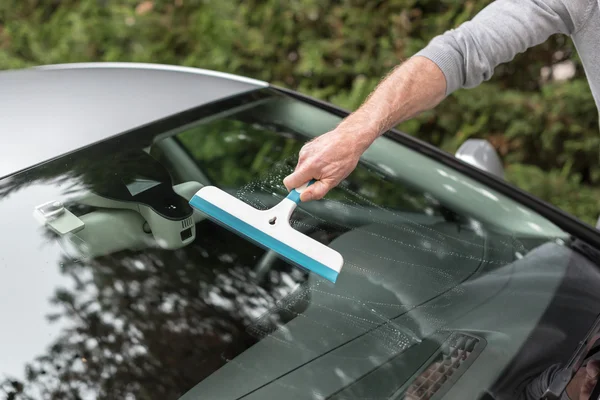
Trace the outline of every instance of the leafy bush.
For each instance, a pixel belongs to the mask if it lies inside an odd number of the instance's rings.
[[[355,109],[391,68],[420,49],[434,36],[467,20],[488,4],[490,0],[459,2],[447,0],[303,0],[288,2],[277,0],[163,0],[145,1],[123,0],[6,0],[0,3],[0,69],[15,68],[39,64],[88,61],[131,61],[189,65],[246,75],[298,90],[351,109]],[[487,137],[500,152],[511,172],[510,180],[589,222],[594,220],[600,211],[596,199],[600,198],[600,179],[598,114],[572,43],[566,37],[556,36],[497,69],[494,79],[475,89],[459,91],[438,108],[402,125],[402,129],[449,151],[455,150],[468,137]],[[578,65],[575,77],[567,82],[544,84],[540,78],[540,69],[570,59]],[[548,186],[547,191],[531,185],[528,177],[532,169],[526,165],[538,166],[540,182]],[[571,190],[562,192],[562,185],[555,176],[566,176]]]
[[[560,171],[554,170],[547,172],[537,167],[519,164],[515,164],[508,167],[506,171],[506,175],[507,179],[516,185],[525,189],[534,195],[574,215],[580,216],[582,220],[593,226],[597,223],[600,207],[600,190],[589,187],[581,184],[581,180],[578,176],[568,175]]]

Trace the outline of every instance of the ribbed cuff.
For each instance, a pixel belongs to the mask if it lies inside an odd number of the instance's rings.
[[[444,45],[442,39],[439,44],[434,40],[430,44],[413,56],[413,57],[418,56],[424,57],[432,61],[440,68],[444,75],[446,80],[446,96],[461,88],[463,79],[461,69],[463,64],[460,55],[458,55],[455,49],[448,45]]]

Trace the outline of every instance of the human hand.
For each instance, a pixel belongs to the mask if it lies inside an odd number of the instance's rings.
[[[371,141],[359,140],[351,133],[342,129],[336,129],[320,136],[304,145],[300,151],[298,163],[294,172],[285,178],[283,182],[288,191],[298,187],[315,178],[315,183],[302,192],[301,197],[302,202],[321,199],[351,173],[355,169],[362,154],[369,145]]]
[[[572,379],[567,388],[567,393],[570,399],[575,400],[589,400],[594,387],[597,382],[600,371],[600,361],[594,360],[587,363],[586,367],[580,368],[573,379]]]

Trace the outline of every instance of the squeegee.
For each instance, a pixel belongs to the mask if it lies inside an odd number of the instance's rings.
[[[214,186],[206,186],[202,188],[190,199],[189,204],[194,208],[205,214],[213,221],[227,228],[235,233],[252,241],[264,248],[272,250],[291,263],[319,275],[335,284],[344,262],[340,253],[291,227],[289,221],[293,212],[301,201],[300,194],[315,181],[311,181],[301,187],[291,190],[287,197],[275,206],[267,210],[258,210],[239,199]]]

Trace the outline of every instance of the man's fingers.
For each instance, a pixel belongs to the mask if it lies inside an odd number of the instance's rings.
[[[598,377],[600,373],[600,361],[598,360],[591,360],[586,366],[586,372],[588,376],[588,377],[593,378],[598,378]]]
[[[314,200],[318,200],[324,197],[330,189],[330,185],[327,184],[323,181],[317,181],[310,186],[302,193],[300,198],[302,202],[306,202]]]
[[[290,191],[296,188],[301,186],[313,179],[313,175],[311,170],[301,167],[296,169],[296,171],[291,174],[284,179],[283,182],[289,192]]]
[[[600,373],[600,362],[596,360],[589,362],[586,367],[586,374],[584,382],[582,385],[579,400],[588,400],[598,380],[598,377]]]

